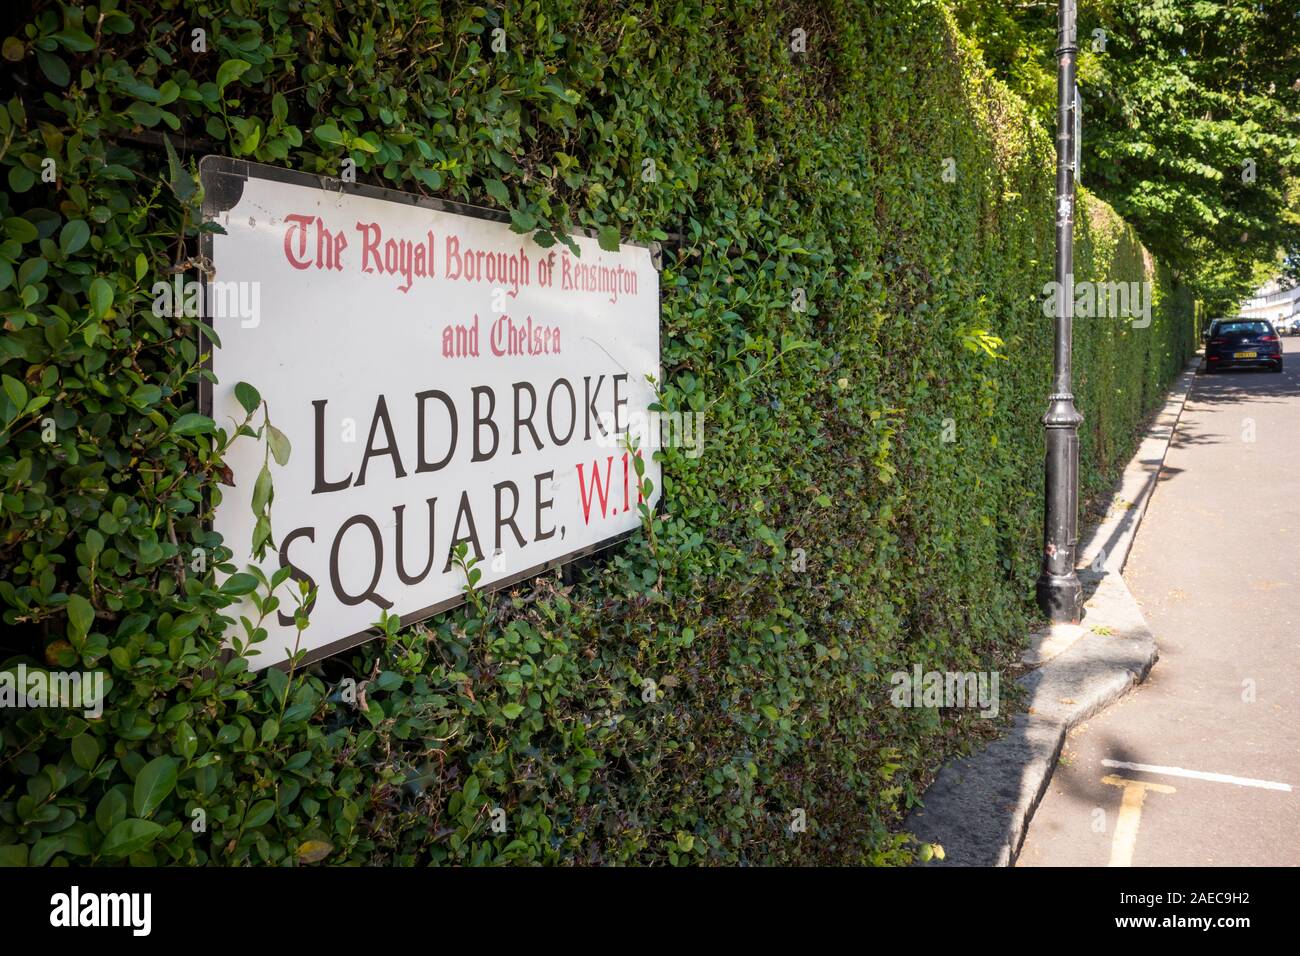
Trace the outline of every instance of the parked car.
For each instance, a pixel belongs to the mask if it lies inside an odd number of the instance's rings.
[[[1209,330],[1206,343],[1206,371],[1211,373],[1228,368],[1266,368],[1273,372],[1281,372],[1283,368],[1282,348],[1280,338],[1271,323],[1266,320],[1242,319],[1214,320]]]
[[[1287,334],[1294,336],[1300,335],[1300,313],[1283,322],[1283,327]]]

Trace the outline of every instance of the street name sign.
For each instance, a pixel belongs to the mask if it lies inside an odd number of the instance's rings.
[[[201,405],[228,434],[247,416],[234,389],[242,381],[259,390],[271,422],[293,445],[286,465],[270,460],[272,545],[260,562],[254,556],[254,492],[267,449],[248,436],[237,439],[226,457],[234,485],[223,487],[213,521],[240,570],[257,563],[268,576],[287,566],[293,576],[278,589],[282,607],[262,622],[270,634],[249,666],[284,664],[297,648],[313,661],[367,640],[383,610],[410,624],[464,601],[466,575],[452,554],[460,543],[481,572],[480,589],[508,585],[623,538],[642,523],[635,457],[641,452],[653,510],[661,492],[659,464],[628,441],[630,419],[648,415],[660,374],[658,270],[648,247],[626,244],[610,252],[588,235],[572,236],[581,256],[559,243],[547,248],[513,231],[501,213],[211,155],[200,162],[204,220],[221,227],[203,242],[211,270],[205,282],[205,310],[219,344],[209,342],[215,384],[205,384]],[[299,580],[316,588],[308,626],[299,637],[290,612]]]

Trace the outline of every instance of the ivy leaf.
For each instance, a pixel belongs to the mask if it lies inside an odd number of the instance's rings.
[[[502,708],[502,714],[506,719],[513,720],[520,716],[524,710],[523,705],[513,701]]]

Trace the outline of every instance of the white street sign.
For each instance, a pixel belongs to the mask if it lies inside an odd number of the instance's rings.
[[[225,307],[208,308],[219,341],[210,365],[218,382],[204,398],[218,426],[230,431],[245,417],[233,387],[247,381],[266,399],[271,422],[289,437],[294,452],[285,468],[273,463],[272,547],[260,565],[268,576],[283,565],[316,584],[317,595],[301,645],[313,660],[361,642],[384,609],[412,622],[460,602],[467,578],[450,559],[454,541],[481,557],[479,587],[505,584],[609,543],[640,526],[637,477],[625,435],[634,416],[646,417],[659,376],[659,276],[648,248],[628,244],[611,253],[586,236],[575,237],[581,257],[558,244],[548,249],[513,231],[494,213],[218,157],[206,157],[199,167],[205,191],[204,217],[225,229],[206,243],[214,271],[207,288],[225,292]],[[228,457],[235,487],[224,487],[214,524],[241,570],[254,562],[252,496],[266,449],[250,438],[239,438]],[[255,669],[286,661],[296,641],[289,581],[280,588],[282,609],[264,622],[270,635],[250,664]],[[654,508],[660,493],[660,470],[648,447],[643,455]]]

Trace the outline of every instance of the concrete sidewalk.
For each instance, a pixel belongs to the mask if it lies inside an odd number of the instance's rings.
[[[1014,862],[1030,820],[1049,783],[1067,732],[1142,682],[1157,658],[1156,642],[1121,575],[1190,390],[1197,363],[1193,363],[1178,377],[1166,402],[1125,471],[1103,521],[1089,532],[1079,551],[1079,575],[1085,590],[1084,620],[1081,625],[1058,625],[1032,636],[1023,660],[1034,669],[1017,681],[1028,692],[1028,711],[1015,717],[1011,732],[975,755],[948,763],[924,795],[924,806],[913,811],[903,826],[921,841],[942,845],[946,857],[929,865],[1008,866]]]
[[[1296,561],[1300,516],[1297,476],[1300,470],[1300,339],[1287,338],[1284,372],[1235,371],[1198,377],[1160,475],[1160,482],[1124,568],[1124,580],[1159,640],[1160,664],[1133,693],[1069,732],[1058,764],[1016,857],[1016,866],[1217,867],[1295,866],[1300,860],[1300,568]]]

